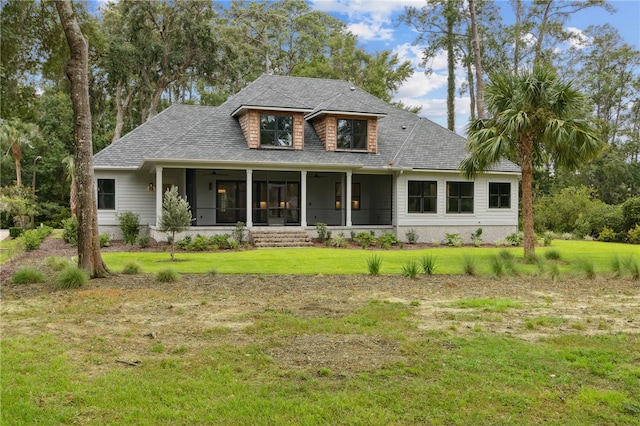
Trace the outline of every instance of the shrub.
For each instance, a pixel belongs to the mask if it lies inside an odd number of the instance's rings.
[[[236,238],[232,236],[228,236],[226,240],[226,244],[229,249],[238,249],[240,246],[240,242],[236,240]]]
[[[26,251],[30,251],[37,250],[40,246],[43,240],[42,240],[40,235],[37,230],[28,230],[23,233],[22,237],[24,241],[24,246]]]
[[[409,244],[415,244],[418,240],[418,236],[417,232],[413,229],[411,229],[405,233],[405,236]]]
[[[534,203],[534,215],[536,219],[536,231],[541,232],[544,230],[551,230],[557,232],[572,232],[576,227],[576,222],[581,215],[587,223],[594,216],[594,212],[602,208],[605,204],[601,201],[595,198],[593,189],[583,186],[577,187],[571,186],[564,188],[555,194],[539,197]]]
[[[636,225],[640,225],[640,197],[634,197],[626,200],[622,205],[622,213],[624,228],[626,230],[630,230],[636,226]]]
[[[599,240],[605,242],[611,242],[616,240],[616,233],[611,229],[607,227],[604,227],[600,233],[598,237]]]
[[[222,248],[228,248],[229,246],[229,236],[225,234],[219,234],[221,235],[216,235],[209,237],[209,243],[215,251],[216,250]]]
[[[418,262],[414,259],[409,259],[402,267],[402,275],[405,277],[413,279],[417,278],[420,272],[420,266]]]
[[[635,226],[635,228],[629,230],[628,233],[628,241],[633,244],[640,244],[640,224],[639,224]]]
[[[99,244],[101,248],[109,246],[110,239],[109,235],[105,234],[100,234],[99,237]]]
[[[151,238],[150,237],[148,234],[146,234],[138,237],[137,243],[140,248],[145,248],[149,247]]]
[[[426,255],[421,258],[422,271],[423,269],[424,274],[431,275],[435,272],[436,268],[436,262],[437,258],[434,256],[430,254]]]
[[[88,282],[89,278],[88,274],[83,270],[74,265],[71,265],[64,268],[59,274],[56,279],[57,287],[60,289],[75,289],[81,287]]]
[[[367,264],[368,270],[370,275],[379,275],[380,273],[381,266],[382,262],[382,258],[378,255],[374,255],[367,258]]]
[[[23,228],[19,227],[10,227],[9,230],[9,236],[13,239],[15,239],[22,235],[24,231]]]
[[[189,235],[184,236],[181,240],[175,242],[175,247],[179,249],[185,250],[188,248],[192,241],[192,237]]]
[[[462,246],[463,242],[462,239],[459,234],[455,233],[446,233],[445,236],[445,244],[448,246],[454,247],[458,247]]]
[[[187,249],[191,251],[205,251],[209,249],[209,242],[208,238],[200,235],[198,235],[188,244]]]
[[[128,261],[124,266],[122,272],[124,274],[130,275],[134,275],[139,274],[142,270],[140,264],[134,261]]]
[[[473,244],[475,247],[479,247],[483,242],[481,236],[483,232],[482,228],[478,228],[476,231],[471,234],[471,240]]]
[[[380,247],[384,249],[388,249],[392,246],[398,244],[399,242],[395,234],[391,233],[386,233],[381,236],[380,236],[378,240],[380,244]]]
[[[238,245],[244,241],[246,228],[244,222],[238,221],[240,222],[237,222],[231,236],[238,242]]]
[[[327,224],[323,223],[316,223],[316,230],[318,237],[319,242],[323,242],[331,238],[331,233],[327,228]]]
[[[331,238],[330,244],[335,247],[338,248],[346,247],[347,246],[347,242],[343,232],[342,234],[342,232]]]
[[[551,246],[553,240],[555,235],[552,231],[546,231],[543,236],[543,242],[544,246]]]
[[[126,211],[122,213],[117,215],[121,230],[123,234],[123,238],[126,244],[134,245],[136,241],[139,234],[140,223],[138,215],[130,211]]]
[[[505,238],[505,240],[509,245],[514,246],[518,246],[522,244],[524,237],[523,233],[521,232],[516,232],[518,233],[513,233],[509,235]]]
[[[58,256],[50,256],[46,259],[46,263],[48,267],[55,271],[60,271],[71,265],[71,263],[66,259],[62,257]]]
[[[29,267],[25,267],[18,270],[13,274],[12,279],[12,283],[17,284],[22,284],[37,283],[45,281],[45,275],[40,271],[34,268]]]
[[[588,236],[591,234],[592,230],[591,224],[586,220],[582,214],[580,214],[574,223],[573,233],[577,239],[582,239],[586,236]]]
[[[175,282],[179,280],[180,279],[180,275],[174,270],[170,268],[159,271],[156,275],[156,280],[160,282]]]
[[[357,234],[356,234],[353,240],[364,249],[375,244],[377,240],[374,235],[368,232],[361,232]]]
[[[74,246],[77,246],[78,242],[78,224],[77,217],[73,216],[69,218],[62,221],[63,230],[62,237],[65,242]]]

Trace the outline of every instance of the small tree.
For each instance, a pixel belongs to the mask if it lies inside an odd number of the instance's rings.
[[[171,260],[174,260],[175,234],[188,228],[192,222],[192,217],[189,204],[186,199],[181,198],[178,193],[177,187],[172,186],[164,195],[162,214],[159,225],[160,232],[171,232]]]

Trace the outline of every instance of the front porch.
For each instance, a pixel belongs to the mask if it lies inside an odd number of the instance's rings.
[[[317,222],[348,230],[355,226],[380,226],[390,229],[393,222],[393,176],[389,174],[363,174],[346,171],[303,171],[218,169],[193,169],[156,167],[156,218],[161,217],[163,193],[172,186],[178,186],[179,192],[189,200],[193,217],[193,231],[200,234],[221,232],[225,228],[232,228],[238,222],[243,222],[249,230],[265,227],[294,227],[314,231]]]

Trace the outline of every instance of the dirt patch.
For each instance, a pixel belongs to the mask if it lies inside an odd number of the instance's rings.
[[[355,373],[403,360],[402,342],[379,335],[317,333],[302,334],[285,337],[264,336],[252,330],[263,314],[276,311],[304,321],[319,319],[339,321],[375,300],[403,304],[410,313],[412,339],[436,331],[462,336],[481,332],[509,336],[533,342],[539,339],[573,333],[588,334],[640,333],[640,282],[601,276],[593,280],[567,279],[556,282],[547,279],[527,277],[496,279],[461,276],[423,276],[415,280],[394,276],[330,276],[184,275],[177,283],[159,283],[151,275],[119,276],[93,280],[81,290],[56,291],[52,284],[14,285],[9,282],[10,276],[19,265],[42,263],[50,254],[72,257],[76,251],[59,240],[48,239],[42,249],[1,265],[2,298],[0,325],[3,336],[36,336],[46,333],[73,346],[68,355],[84,366],[89,375],[115,368],[129,368],[115,360],[150,360],[218,346],[240,347],[257,344],[267,348],[265,354],[284,366],[316,373],[327,371],[336,374]],[[458,308],[454,302],[466,298],[509,299],[518,306],[502,310]]]

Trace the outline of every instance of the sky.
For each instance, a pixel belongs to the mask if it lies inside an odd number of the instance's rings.
[[[408,25],[395,25],[399,13],[403,12],[405,6],[414,6],[420,8],[426,4],[426,0],[307,0],[313,9],[326,12],[346,23],[350,31],[358,36],[361,46],[371,52],[378,50],[390,50],[398,55],[401,61],[409,60],[416,71],[399,89],[393,99],[412,106],[418,105],[422,107],[420,115],[446,127],[446,88],[447,76],[446,57],[444,53],[435,59],[433,65],[433,74],[427,77],[419,65],[421,59],[420,46],[412,45],[417,35]],[[625,42],[640,50],[640,0],[617,0],[608,2],[618,10],[612,14],[599,7],[583,10],[574,15],[567,23],[567,27],[579,32],[591,25],[600,25],[608,23],[618,29]],[[456,132],[463,134],[469,119],[469,102],[468,95],[456,98]],[[506,0],[495,0],[500,7],[504,22],[511,22],[515,21],[510,3]]]

